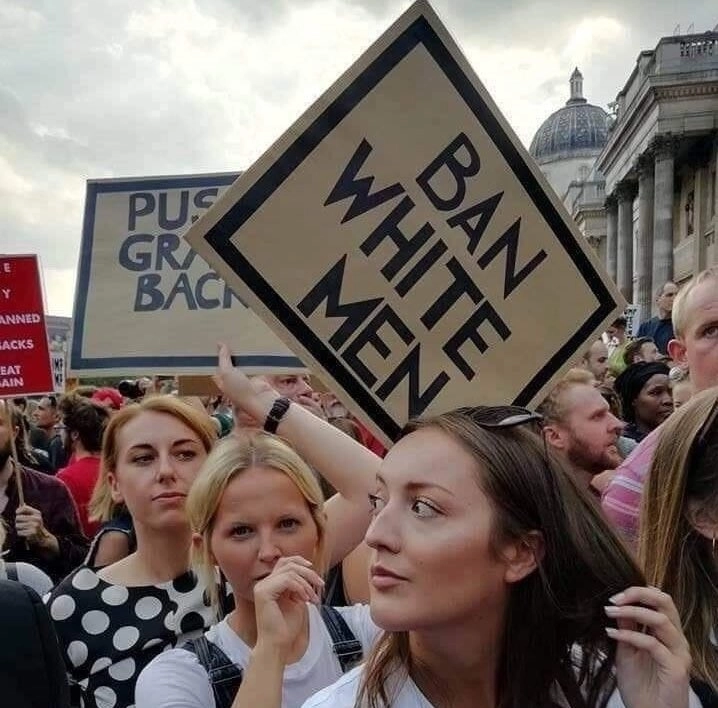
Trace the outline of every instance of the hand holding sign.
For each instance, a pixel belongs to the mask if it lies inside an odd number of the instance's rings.
[[[32,546],[38,546],[54,553],[59,551],[57,540],[45,527],[41,511],[25,504],[17,508],[15,526],[18,537],[24,537]]]
[[[222,343],[219,346],[219,354],[218,370],[215,381],[222,393],[230,399],[233,405],[249,415],[260,427],[266,418],[275,400],[279,397],[279,393],[273,389],[266,379],[258,376],[250,378],[240,369],[233,366],[230,350],[226,344]]]

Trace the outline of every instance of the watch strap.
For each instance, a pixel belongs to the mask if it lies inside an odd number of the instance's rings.
[[[264,430],[269,433],[276,433],[279,424],[289,408],[291,403],[289,399],[285,397],[281,397],[275,400],[268,414],[264,424]]]

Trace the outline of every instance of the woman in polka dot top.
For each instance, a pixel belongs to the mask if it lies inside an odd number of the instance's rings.
[[[65,657],[77,704],[86,708],[128,708],[134,704],[134,686],[139,673],[159,652],[200,634],[212,624],[214,613],[203,597],[205,588],[189,570],[190,534],[184,509],[186,496],[216,438],[210,418],[180,400],[170,396],[156,396],[122,410],[113,418],[106,432],[102,454],[101,484],[107,484],[109,505],[124,503],[133,517],[137,540],[137,552],[99,571],[83,566],[63,580],[46,599]]]

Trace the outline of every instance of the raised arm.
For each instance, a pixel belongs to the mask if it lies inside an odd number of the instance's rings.
[[[374,490],[376,476],[381,459],[350,437],[297,404],[292,404],[280,421],[277,433],[289,441],[303,458],[337,490],[337,494],[328,501],[325,507],[327,515],[327,533],[330,567],[339,562],[362,541],[370,520],[368,496]],[[219,351],[219,368],[216,380],[223,393],[231,399],[234,405],[242,409],[257,421],[265,421],[274,403],[280,396],[263,377],[249,378],[240,370],[232,366],[230,351],[222,344]]]

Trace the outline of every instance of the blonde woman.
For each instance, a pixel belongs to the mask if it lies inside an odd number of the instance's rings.
[[[124,504],[132,517],[137,541],[136,551],[98,571],[84,564],[55,587],[47,602],[76,695],[74,702],[87,708],[127,708],[133,705],[136,679],[142,669],[159,652],[204,632],[214,620],[214,613],[204,597],[205,589],[189,569],[190,530],[185,511],[186,496],[215,440],[214,428],[206,415],[171,396],[155,396],[126,407],[113,416],[104,435],[98,484],[104,492],[105,513],[111,517],[115,506]]]
[[[649,583],[661,588],[674,598],[691,651],[693,675],[696,689],[706,706],[718,705],[718,654],[715,631],[718,626],[718,559],[716,548],[718,532],[718,389],[714,388],[696,395],[676,412],[664,425],[644,493],[640,519],[639,558]]]
[[[210,588],[217,565],[232,587],[236,607],[222,622],[210,629],[202,646],[196,643],[159,655],[142,673],[136,689],[136,708],[229,708],[233,706],[296,707],[314,693],[335,681],[348,666],[336,652],[357,660],[372,646],[378,631],[370,619],[367,606],[342,607],[330,612],[317,609],[323,586],[321,576],[327,565],[341,561],[327,544],[327,524],[321,488],[307,464],[283,440],[261,432],[247,432],[223,440],[210,455],[188,497],[187,510],[194,533],[194,566]]]

